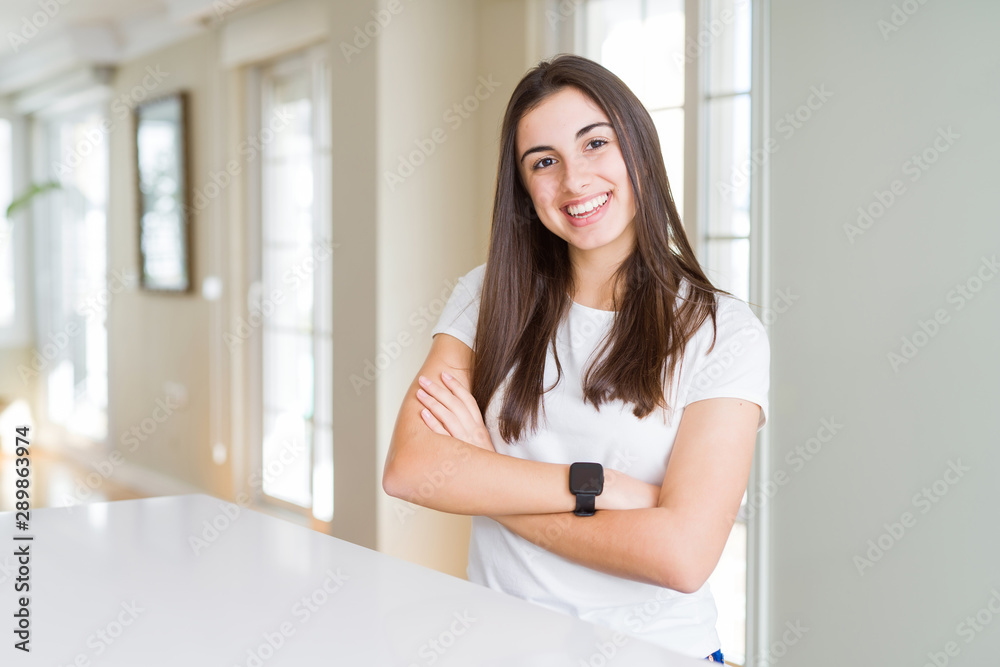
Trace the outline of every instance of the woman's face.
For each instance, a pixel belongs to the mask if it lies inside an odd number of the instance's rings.
[[[636,212],[632,188],[617,136],[607,116],[596,103],[576,87],[568,86],[546,98],[518,122],[515,145],[519,171],[542,224],[554,234],[568,243],[571,257],[577,260],[585,256],[606,258],[612,261],[622,261],[631,250],[634,234],[632,222]]]

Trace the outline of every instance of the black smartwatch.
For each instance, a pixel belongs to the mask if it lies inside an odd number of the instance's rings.
[[[590,462],[577,462],[570,465],[569,474],[569,489],[576,497],[576,508],[573,513],[578,516],[593,516],[595,512],[595,498],[602,493],[604,482],[604,473],[602,464]]]

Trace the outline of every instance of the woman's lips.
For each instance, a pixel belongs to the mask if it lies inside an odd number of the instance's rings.
[[[584,227],[599,221],[603,216],[612,200],[612,195],[610,191],[606,193],[608,198],[602,205],[590,211],[588,217],[575,217],[569,213],[565,208],[560,209],[568,221],[575,227]]]

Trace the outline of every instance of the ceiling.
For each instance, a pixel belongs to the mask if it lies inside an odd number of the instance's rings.
[[[134,14],[165,9],[167,3],[163,0],[63,0],[64,4],[57,0],[51,0],[47,3],[36,0],[4,0],[0,5],[0,34],[6,36],[21,29],[24,18],[30,19],[35,14],[43,13],[42,6],[48,4],[59,8],[40,30],[39,35],[50,30],[54,32],[67,24],[83,22],[112,21]],[[9,44],[3,50],[2,57],[9,55],[12,51]]]
[[[0,98],[4,98],[79,68],[97,65],[111,65],[134,59],[205,29],[206,25],[218,21],[217,7],[231,6],[233,14],[226,13],[220,18],[228,18],[252,4],[265,4],[259,0],[0,0],[0,72]]]

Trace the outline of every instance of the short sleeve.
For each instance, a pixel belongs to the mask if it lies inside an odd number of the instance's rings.
[[[477,324],[482,282],[486,267],[485,263],[459,278],[435,325],[431,331],[431,337],[439,333],[446,333],[464,342],[470,349],[474,349],[474,341]]]
[[[745,302],[721,294],[717,316],[717,333],[714,347],[708,351],[712,341],[711,318],[706,321],[705,330],[708,336],[703,336],[694,362],[694,366],[684,405],[708,398],[741,398],[759,404],[761,411],[757,431],[764,426],[769,408],[768,401],[770,353],[769,341],[764,327]]]

